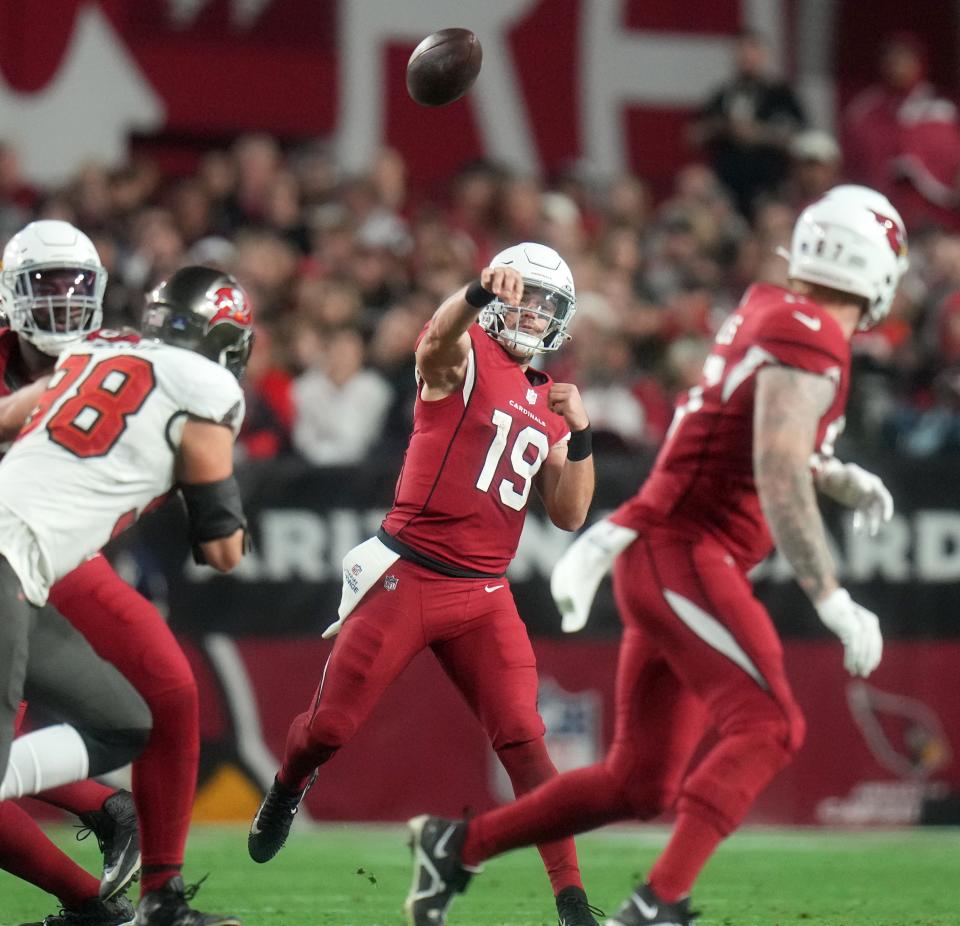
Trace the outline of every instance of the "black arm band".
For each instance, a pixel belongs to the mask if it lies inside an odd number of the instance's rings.
[[[567,450],[567,460],[574,462],[581,461],[592,455],[592,430],[589,424],[584,429],[571,433],[568,443]]]
[[[473,307],[479,309],[483,308],[495,299],[495,295],[484,288],[479,279],[471,282],[468,286],[464,297],[466,302]]]
[[[238,529],[247,529],[239,488],[233,475],[214,483],[194,484],[183,484],[179,486],[186,506],[189,522],[189,534],[196,563],[204,563],[200,544],[230,536]]]

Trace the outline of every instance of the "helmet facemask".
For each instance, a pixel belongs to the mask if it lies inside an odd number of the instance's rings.
[[[226,346],[220,352],[217,363],[223,366],[239,380],[243,378],[248,360],[251,352],[255,335],[252,329],[243,332],[237,342]]]
[[[537,282],[524,280],[524,290],[520,306],[511,306],[498,299],[491,302],[479,315],[479,324],[499,341],[509,353],[519,357],[528,357],[557,350],[570,338],[567,329],[575,312],[575,303],[569,294]]]
[[[56,357],[64,350],[76,345],[102,326],[102,301],[106,283],[106,273],[102,267],[71,266],[60,263],[38,263],[3,272],[4,282],[10,303],[7,309],[11,328],[41,352]]]

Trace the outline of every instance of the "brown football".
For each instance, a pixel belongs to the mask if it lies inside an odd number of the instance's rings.
[[[478,39],[472,31],[462,28],[446,28],[433,33],[422,40],[412,53],[407,65],[406,76],[407,90],[414,101],[426,106],[441,106],[459,99],[471,86],[479,73],[482,60],[482,49]]]

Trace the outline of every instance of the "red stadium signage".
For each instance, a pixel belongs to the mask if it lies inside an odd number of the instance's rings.
[[[852,679],[843,671],[841,646],[833,641],[790,642],[785,645],[788,676],[807,721],[807,739],[795,761],[763,792],[749,820],[754,823],[880,825],[960,821],[960,716],[955,709],[960,642],[888,642],[880,669],[866,682]],[[457,817],[467,806],[479,811],[510,798],[509,788],[478,724],[430,652],[419,655],[386,694],[354,739],[322,772],[324,785],[313,789],[307,799],[308,813],[321,820],[401,820],[424,810]],[[203,751],[199,806],[207,818],[243,818],[250,807],[238,798],[237,778],[245,779],[250,801],[273,779],[291,719],[308,706],[319,679],[331,644],[317,639],[229,641],[220,636],[207,638],[207,649],[186,647],[200,683]],[[615,641],[535,640],[541,683],[540,708],[548,729],[547,740],[555,764],[562,770],[599,762],[613,733],[613,696],[617,646]]]
[[[288,141],[320,137],[333,143],[346,166],[361,168],[384,140],[401,150],[418,182],[441,177],[481,152],[526,171],[548,171],[581,160],[603,175],[629,168],[662,181],[688,156],[683,132],[691,111],[728,72],[732,36],[743,27],[757,28],[770,38],[776,60],[785,62],[819,125],[833,122],[835,91],[864,82],[872,69],[875,45],[864,41],[856,5],[824,5],[817,0],[775,0],[762,4],[723,0],[707,4],[626,0],[394,0],[389,4],[315,0],[59,0],[52,16],[48,5],[0,0],[0,106],[6,139],[19,147],[29,175],[38,180],[62,179],[87,157],[115,161],[123,157],[128,133],[163,138],[171,167],[190,167],[188,153],[248,130],[268,131]],[[412,49],[425,34],[452,23],[473,29],[483,41],[484,66],[476,85],[459,103],[436,109],[419,108],[406,94],[403,68]],[[925,24],[935,76],[956,82],[955,14],[939,0],[915,0],[915,22]],[[901,5],[893,0],[876,0],[871,6],[871,37],[903,26]],[[832,48],[819,41],[793,41],[793,36],[834,36],[844,55],[832,62]]]

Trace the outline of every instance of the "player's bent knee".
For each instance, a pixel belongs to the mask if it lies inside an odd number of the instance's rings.
[[[542,719],[536,714],[531,717],[512,717],[499,718],[499,723],[496,730],[492,731],[490,738],[493,749],[498,752],[502,750],[526,745],[544,739],[545,729]]]
[[[776,750],[781,750],[785,758],[784,765],[793,758],[802,746],[806,731],[806,724],[800,709],[794,705],[786,705],[773,716],[752,722],[739,731],[740,735],[748,735],[760,742],[766,742]]]
[[[322,748],[328,750],[337,750],[347,743],[355,734],[357,727],[356,721],[349,715],[339,710],[320,707],[313,716],[309,724],[309,736],[312,748]]]
[[[611,749],[603,763],[611,781],[621,795],[623,802],[633,815],[641,819],[649,819],[673,807],[679,793],[679,784],[685,765],[676,769],[667,766],[659,756],[653,758],[645,752],[640,753],[616,744]]]
[[[791,698],[777,699],[767,696],[758,696],[748,701],[742,702],[720,723],[719,730],[721,738],[751,739],[759,743],[770,743],[783,750],[789,759],[795,755],[803,744],[806,732],[806,723],[799,706]]]
[[[188,679],[184,679],[176,687],[166,688],[161,692],[144,692],[144,697],[155,719],[156,726],[161,716],[165,718],[167,722],[180,725],[195,724],[199,705],[199,691],[196,683],[192,676]]]
[[[677,800],[678,788],[664,781],[656,774],[651,776],[639,770],[630,771],[620,770],[618,774],[611,771],[611,776],[625,804],[632,815],[641,820],[650,819],[671,808]]]
[[[128,764],[138,757],[147,744],[152,728],[148,726],[124,729],[115,728],[107,730],[79,729],[78,732],[86,747],[89,760],[89,773],[90,777],[109,772]]]

